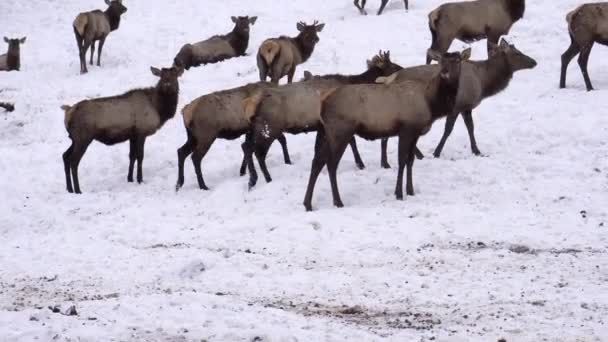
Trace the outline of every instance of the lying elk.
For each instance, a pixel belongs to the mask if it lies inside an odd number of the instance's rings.
[[[9,44],[8,50],[6,54],[0,55],[0,71],[10,71],[14,70],[19,71],[20,69],[20,45],[26,42],[26,37],[18,39],[10,39],[4,36],[4,41]]]
[[[250,118],[252,125],[246,158],[248,162],[250,173],[249,187],[254,187],[257,181],[257,176],[251,155],[254,151],[267,183],[272,180],[266,165],[266,157],[268,149],[274,140],[285,132],[293,134],[305,133],[317,131],[320,127],[321,101],[321,92],[347,84],[353,84],[374,83],[378,77],[390,75],[403,68],[390,60],[390,52],[381,53],[367,61],[367,70],[361,74],[348,76],[343,75],[307,76],[308,80],[272,89],[267,89],[243,101],[246,117]],[[364,166],[357,149],[354,137],[350,142],[358,169],[363,169]]]
[[[571,40],[571,44],[561,57],[562,61],[561,67],[560,84],[560,88],[566,88],[566,74],[568,65],[575,55],[579,54],[578,63],[584,79],[587,91],[594,90],[587,70],[589,56],[594,43],[608,45],[608,27],[606,23],[608,19],[608,2],[601,3],[590,3],[581,5],[574,10],[567,14],[566,20],[568,24],[569,35]]]
[[[97,66],[100,66],[100,60],[103,47],[106,39],[110,32],[118,29],[122,15],[128,10],[122,3],[122,0],[105,0],[105,3],[109,6],[106,11],[96,10],[80,13],[73,22],[73,27],[79,52],[81,70],[81,74],[87,73],[86,56],[87,51],[91,46],[90,64],[93,65],[93,58],[95,47],[95,42],[99,41],[97,56]]]
[[[274,87],[272,83],[259,82],[227,90],[220,91],[199,97],[182,109],[184,123],[187,133],[187,142],[177,150],[178,158],[178,178],[176,187],[178,191],[184,184],[184,161],[191,153],[199,188],[205,190],[209,189],[205,183],[201,168],[201,162],[213,143],[217,138],[233,140],[249,132],[250,128],[249,121],[245,116],[241,101],[260,90]],[[282,147],[285,163],[291,164],[285,137],[281,134],[278,139]],[[243,162],[240,172],[244,175],[246,166]],[[246,144],[242,144],[243,152]]]
[[[354,0],[354,4],[359,10],[361,14],[366,15],[367,15],[367,13],[364,8],[365,8],[367,0],[361,0],[361,4],[359,4],[360,0]],[[381,5],[377,13],[377,15],[381,15],[385,7],[389,1],[390,0],[381,0]],[[410,10],[409,9],[409,2],[408,0],[404,0],[405,8],[406,11]]]
[[[14,111],[14,105],[12,103],[0,102],[0,108],[4,108],[7,112],[11,112]]]
[[[318,33],[323,30],[325,24],[319,24],[316,20],[312,25],[308,25],[302,22],[297,23],[297,29],[300,33],[296,38],[283,36],[276,38],[267,39],[260,46],[257,57],[257,63],[259,70],[260,81],[265,81],[267,77],[271,77],[271,83],[278,84],[280,79],[286,75],[288,76],[288,83],[292,83],[293,78],[297,65],[301,64],[307,61],[313,53],[315,46],[319,41]]]
[[[183,69],[174,67],[159,69],[151,67],[152,74],[161,78],[155,87],[131,90],[121,95],[81,101],[73,106],[65,105],[61,107],[65,112],[65,125],[72,143],[63,155],[67,188],[68,192],[81,193],[79,185],[78,168],[81,159],[90,143],[95,140],[107,145],[112,145],[129,140],[130,144],[128,182],[133,182],[133,170],[137,159],[137,183],[143,182],[142,165],[144,154],[144,146],[146,138],[153,134],[175,115],[179,93],[179,86],[178,79],[183,73]],[[70,171],[74,182],[74,189],[70,177]]]
[[[386,85],[347,85],[324,94],[323,108],[321,118],[323,129],[318,131],[316,141],[309,182],[303,204],[308,212],[312,209],[311,201],[316,181],[323,167],[327,164],[332,191],[334,206],[344,207],[339,194],[336,174],[338,165],[346,147],[355,134],[369,140],[399,135],[399,165],[397,182],[395,193],[397,199],[403,199],[402,185],[403,181],[403,171],[407,163],[407,183],[406,190],[408,195],[414,195],[412,180],[412,168],[415,157],[415,149],[418,138],[429,130],[434,120],[451,113],[455,106],[458,89],[461,63],[470,57],[470,48],[461,53],[448,53],[441,55],[431,52],[432,56],[438,60],[440,69],[428,83],[418,82],[405,82]]]
[[[216,63],[230,58],[244,56],[249,43],[249,39],[250,25],[254,25],[258,17],[236,17],[232,16],[231,19],[235,25],[233,29],[230,33],[223,35],[216,35],[206,40],[191,44],[184,45],[174,59],[174,65],[184,67],[187,71],[191,67],[195,67],[203,64]]]
[[[473,1],[447,3],[440,6],[429,14],[429,26],[432,36],[432,44],[429,51],[447,52],[454,38],[467,43],[487,38],[489,52],[490,43],[497,44],[501,36],[508,34],[513,24],[523,17],[525,10],[525,0],[477,0]],[[430,64],[432,59],[427,52],[426,64]]]
[[[467,129],[473,154],[480,155],[474,134],[474,127],[472,112],[484,99],[496,95],[507,87],[516,71],[534,68],[537,64],[535,60],[519,51],[515,46],[507,43],[503,38],[498,46],[490,42],[490,50],[488,59],[484,61],[468,61],[462,64],[459,89],[455,107],[454,114],[447,117],[443,135],[434,152],[434,157],[439,157],[446,142],[453,129],[459,113],[462,115]],[[427,82],[438,72],[439,67],[434,64],[403,69],[394,75],[394,82],[411,81],[411,80]],[[386,168],[390,167],[387,162],[386,139],[382,139],[382,166]]]

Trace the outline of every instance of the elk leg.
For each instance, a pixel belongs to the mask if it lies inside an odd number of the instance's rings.
[[[362,170],[365,169],[365,166],[362,160],[358,150],[355,137],[353,135],[353,137],[349,144],[350,144],[352,150],[356,165],[357,165],[358,169]]]
[[[136,145],[137,145],[137,181],[140,185],[143,181],[143,169],[144,149],[146,137],[142,136],[143,137],[138,137]]]
[[[422,160],[423,158],[424,160],[424,154],[416,147],[415,146],[415,151],[414,151],[416,159]]]
[[[259,139],[256,137],[254,145],[254,152],[260,166],[262,172],[267,183],[271,182],[272,180],[266,164],[266,160],[267,154],[271,145],[275,138],[265,138]]]
[[[500,34],[495,34],[491,32],[486,32],[487,40],[487,48],[488,58],[490,53],[491,47],[492,44],[497,45],[499,41],[500,37]]]
[[[330,144],[330,151],[327,164],[328,171],[332,192],[333,202],[336,207],[341,208],[344,206],[339,193],[337,182],[337,169],[340,161],[343,155],[345,150],[349,143],[354,137],[352,133],[348,132],[349,133],[342,133],[341,136],[334,137],[334,145]]]
[[[398,149],[399,159],[398,174],[397,181],[395,189],[395,195],[398,200],[403,200],[403,176],[405,167],[408,166],[408,184],[406,190],[408,195],[410,194],[409,189],[410,191],[409,176],[410,176],[409,165],[410,159],[414,158],[413,152],[415,148],[415,139],[414,135],[409,132],[404,132],[399,135]]]
[[[129,161],[129,167],[127,181],[129,182],[133,182],[133,173],[135,162],[137,158],[137,153],[136,138],[132,137],[129,142],[130,142]]]
[[[82,73],[83,67],[82,51],[83,45],[83,37],[82,39],[75,29],[75,37],[77,44],[79,55],[80,65],[81,71]]]
[[[216,137],[208,138],[206,141],[198,142],[195,147],[192,154],[192,159],[199,186],[200,189],[205,190],[209,190],[204,181],[201,168],[201,163],[204,156],[205,156],[212,144]]]
[[[104,37],[99,40],[98,54],[97,57],[97,66],[101,66],[100,63],[101,56],[103,47],[105,43],[106,37]]]
[[[71,181],[70,166],[70,161],[71,155],[73,151],[74,143],[72,142],[68,149],[64,152],[62,156],[64,164],[64,169],[66,180],[66,184],[67,190],[69,193],[73,193],[72,180]]]
[[[95,49],[95,44],[94,40],[91,44],[90,62],[90,65],[93,65],[93,57]]]
[[[288,75],[288,84],[291,83],[292,83],[296,68],[295,69],[295,65],[293,68],[289,70]]]
[[[69,161],[71,169],[71,173],[73,178],[74,190],[76,194],[81,194],[80,185],[79,187],[78,167],[81,160],[88,147],[92,140],[90,140],[83,142],[73,142],[73,149],[70,155],[70,159]]]
[[[245,141],[242,145],[243,153],[244,153],[244,157],[247,163],[247,167],[250,175],[248,184],[248,188],[251,189],[257,184],[258,176],[253,159],[254,149],[254,144],[253,140],[252,133],[247,133]]]
[[[404,0],[404,2],[406,13],[409,9],[409,2],[408,0]]]
[[[320,173],[327,163],[328,156],[329,152],[329,146],[327,141],[325,137],[324,131],[322,129],[317,132],[315,143],[315,150],[314,157],[312,161],[311,170],[305,196],[303,203],[305,207],[306,211],[312,211],[312,207],[311,203],[315,185],[317,180]]]
[[[292,164],[288,150],[287,145],[286,138],[284,134],[282,132],[277,138],[281,146],[283,154],[284,159],[284,163],[290,165]]]
[[[417,132],[413,137],[413,139],[410,144],[409,149],[409,154],[407,164],[407,175],[406,194],[410,196],[414,196],[413,177],[413,166],[415,159],[415,151],[418,140],[420,136]]]
[[[246,143],[248,142],[243,142],[241,145],[241,146],[243,153],[243,157],[241,165],[239,171],[240,176],[244,176],[247,172],[247,156],[245,150],[246,152]]]
[[[377,13],[377,15],[381,15],[384,9],[388,2],[388,0],[382,0],[381,3],[381,5]]]
[[[192,153],[194,145],[194,140],[189,131],[188,136],[186,143],[181,147],[177,150],[178,160],[178,179],[176,185],[176,192],[183,186],[184,182],[184,167],[185,159]]]
[[[454,127],[454,125],[458,116],[458,113],[447,116],[446,121],[444,132],[442,137],[433,154],[435,158],[439,158],[446,142]]]
[[[581,71],[583,75],[587,90],[588,91],[594,90],[593,89],[587,69],[588,61],[591,50],[593,46],[593,42],[590,43],[582,48],[579,56],[578,61]]]
[[[265,82],[268,74],[268,67],[266,64],[266,63],[260,54],[258,52],[257,59],[257,63],[259,71],[259,75],[260,81]]]
[[[86,53],[89,48],[91,44],[91,42],[85,39],[84,42],[84,44],[82,48],[80,53],[81,65],[81,74],[87,73],[88,72],[86,62]]]
[[[362,15],[367,15],[366,11],[364,9],[366,2],[366,0],[362,0],[362,5],[363,6],[359,5],[359,0],[354,0],[354,4],[359,10]]]
[[[478,148],[477,145],[474,133],[474,124],[472,116],[472,112],[473,111],[469,110],[462,113],[463,118],[467,129],[470,141],[471,149],[472,153],[478,156],[482,154],[481,153]]]
[[[390,169],[391,167],[387,160],[387,152],[388,138],[382,138],[381,141],[381,167],[386,169]]]
[[[571,43],[567,50],[562,54],[561,59],[561,63],[560,84],[560,88],[566,88],[566,75],[568,66],[571,61],[580,51],[577,45],[571,37]]]
[[[431,46],[429,50],[427,50],[427,54],[426,65],[431,64],[432,60],[429,52],[432,50],[437,52],[443,54],[447,52],[454,38],[453,36],[445,37],[441,36],[441,34],[431,29],[432,38],[432,42]]]

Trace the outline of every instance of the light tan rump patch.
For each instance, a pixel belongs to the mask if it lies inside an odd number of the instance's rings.
[[[266,40],[260,47],[260,53],[265,61],[269,65],[273,62],[280,50],[280,44],[272,40]]]
[[[76,18],[73,23],[73,26],[79,34],[80,36],[84,36],[85,32],[86,26],[88,23],[88,18],[87,14],[83,13],[80,13]]]

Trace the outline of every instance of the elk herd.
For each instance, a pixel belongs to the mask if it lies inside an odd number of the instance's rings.
[[[257,178],[254,155],[267,183],[272,179],[265,160],[270,147],[276,139],[281,144],[285,164],[291,164],[285,134],[316,132],[310,175],[304,199],[305,210],[312,210],[312,196],[319,173],[327,165],[334,206],[343,207],[338,188],[337,169],[345,149],[351,147],[357,167],[362,170],[365,166],[357,148],[356,136],[369,140],[381,139],[381,166],[388,169],[387,140],[391,137],[398,137],[398,161],[395,197],[403,200],[403,177],[406,172],[406,195],[414,195],[413,166],[415,159],[424,157],[415,146],[420,137],[428,132],[437,119],[446,118],[444,133],[433,154],[439,157],[459,115],[463,117],[469,135],[472,154],[481,154],[475,138],[472,112],[484,99],[496,95],[508,86],[515,72],[536,67],[537,62],[502,38],[524,14],[525,0],[477,0],[445,3],[428,14],[431,43],[424,65],[402,67],[391,60],[390,52],[381,52],[367,60],[367,68],[354,75],[314,75],[306,71],[303,79],[293,82],[297,66],[312,58],[325,24],[297,22],[295,36],[282,35],[264,40],[257,50],[256,58],[260,81],[203,95],[181,109],[187,140],[177,151],[178,163],[177,191],[184,185],[184,166],[186,158],[191,155],[199,189],[208,190],[201,167],[202,161],[216,139],[235,139],[245,136],[240,175],[249,174],[249,188],[256,186]],[[67,192],[81,193],[78,175],[78,166],[90,143],[95,140],[107,145],[130,141],[128,181],[134,182],[134,168],[137,161],[136,181],[142,183],[145,140],[175,116],[178,107],[179,77],[189,68],[247,55],[251,27],[258,17],[231,17],[234,27],[232,32],[185,45],[176,53],[172,67],[150,69],[159,79],[154,87],[135,89],[117,96],[83,100],[73,105],[63,105],[64,123],[72,144],[63,154]],[[566,15],[571,44],[562,56],[560,87],[565,87],[567,65],[576,54],[588,90],[593,89],[587,70],[589,54],[594,43],[606,44],[608,40],[608,3],[583,4]],[[78,14],[72,24],[77,44],[81,73],[87,73],[86,52],[91,49],[89,64],[93,65],[94,50],[97,42],[97,66],[100,66],[103,46],[110,33],[119,28],[121,17],[128,11],[121,0],[105,0],[108,8]],[[27,38],[5,39],[9,46],[7,54],[0,56],[0,70],[20,70],[20,46]],[[454,39],[466,42],[487,39],[487,59],[472,61],[470,48],[457,52],[447,51]],[[366,0],[355,0],[354,5],[365,15]],[[381,0],[378,16],[382,13],[389,0]],[[286,76],[288,84],[279,86],[279,81]],[[2,107],[13,110],[12,104],[0,103]]]

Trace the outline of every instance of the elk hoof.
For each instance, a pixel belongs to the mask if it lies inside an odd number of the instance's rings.
[[[434,157],[436,158],[440,158],[441,152],[439,152],[435,151],[433,154]]]
[[[415,194],[413,189],[407,189],[406,193],[407,193],[408,196],[414,196]]]
[[[476,148],[472,150],[473,154],[477,156],[482,156],[481,151],[480,153],[479,149]]]
[[[335,207],[339,208],[343,208],[344,207],[344,203],[343,205],[342,201],[335,201],[334,204]]]
[[[385,169],[389,169],[391,168],[390,164],[387,163],[389,162],[383,161],[385,162],[381,162],[381,167]]]
[[[306,211],[309,212],[313,211],[312,206],[309,204],[304,204],[305,208]]]

